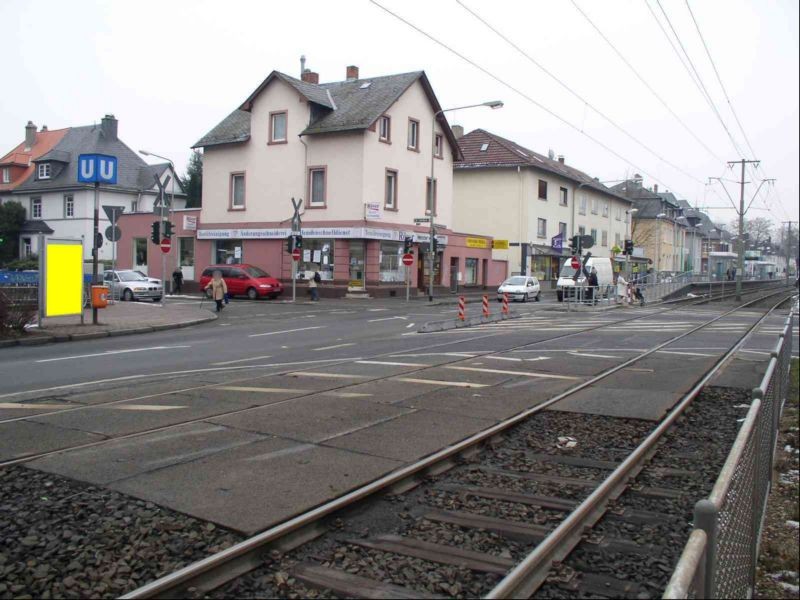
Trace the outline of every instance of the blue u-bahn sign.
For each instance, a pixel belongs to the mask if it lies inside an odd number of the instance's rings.
[[[117,157],[103,154],[80,154],[78,164],[78,182],[85,183],[98,183],[117,184],[118,164]]]

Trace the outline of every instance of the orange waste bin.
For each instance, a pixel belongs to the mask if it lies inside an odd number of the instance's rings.
[[[103,308],[107,307],[108,303],[109,287],[102,285],[95,285],[91,287],[92,297],[92,306],[95,308]]]

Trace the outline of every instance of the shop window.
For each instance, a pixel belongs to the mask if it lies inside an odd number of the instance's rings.
[[[465,285],[477,285],[478,281],[478,258],[465,258]]]
[[[303,242],[303,247],[301,251],[301,258],[298,265],[298,279],[306,279],[313,277],[314,273],[318,271],[323,281],[333,281],[334,273],[334,239],[311,239],[304,237]]]
[[[243,262],[243,240],[215,240],[213,244],[213,264],[239,264]]]
[[[380,245],[380,273],[379,277],[381,282],[405,282],[405,268],[402,264],[401,260],[403,253],[403,245],[398,242],[382,242]]]

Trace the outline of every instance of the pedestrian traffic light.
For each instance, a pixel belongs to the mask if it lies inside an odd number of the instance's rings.
[[[151,225],[151,241],[156,245],[160,244],[161,239],[160,234],[160,221],[154,221]]]
[[[412,237],[406,237],[405,236],[404,241],[403,254],[407,254],[411,253],[412,249],[413,239]]]
[[[165,221],[164,224],[164,229],[163,236],[166,238],[171,238],[174,232],[174,225],[173,223],[169,221]]]
[[[303,239],[302,235],[298,234],[294,236],[295,238],[295,248],[300,249],[302,249],[303,245]]]
[[[630,256],[632,256],[634,248],[634,245],[633,240],[627,239],[625,240],[624,249],[624,254]]]

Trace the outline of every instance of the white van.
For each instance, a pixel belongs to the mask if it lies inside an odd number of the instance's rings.
[[[599,287],[614,284],[613,266],[610,258],[590,257],[586,265],[586,270],[590,272],[593,267],[597,270],[598,283]],[[557,291],[557,298],[559,302],[563,301],[564,295],[569,294],[576,284],[574,278],[575,270],[571,265],[571,257],[565,260],[562,266],[556,287]],[[582,270],[577,281],[577,286],[582,286],[586,285],[586,278]]]

